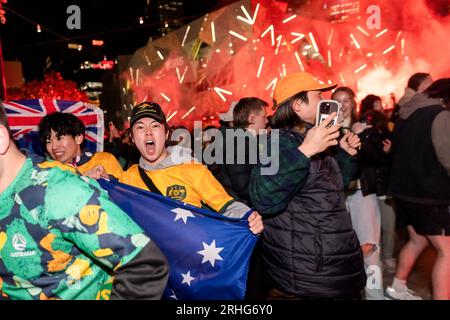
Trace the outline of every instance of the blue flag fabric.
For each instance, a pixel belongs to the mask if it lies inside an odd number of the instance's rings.
[[[250,257],[257,240],[257,236],[253,235],[248,228],[247,218],[250,212],[242,219],[227,218],[217,213],[205,210],[164,197],[150,192],[117,182],[100,179],[99,183],[108,192],[111,199],[139,225],[144,229],[165,255],[169,263],[170,270],[169,279],[163,298],[167,299],[188,300],[239,300],[244,299]]]

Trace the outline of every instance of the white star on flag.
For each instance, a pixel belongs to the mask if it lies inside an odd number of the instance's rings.
[[[172,295],[169,297],[172,298],[175,300],[179,300],[178,299],[176,296],[175,292],[172,290],[171,289]]]
[[[187,224],[187,221],[189,217],[195,218],[193,217],[195,217],[192,213],[191,211],[182,209],[181,208],[177,208],[170,211],[176,213],[176,217],[175,217],[174,221],[176,221],[180,219],[182,219],[185,224]]]
[[[185,274],[181,273],[182,277],[183,277],[182,284],[186,283],[189,286],[191,286],[191,283],[194,279],[195,281],[195,278],[191,276],[190,271],[189,271]]]
[[[218,254],[225,248],[221,247],[216,247],[215,240],[213,240],[213,242],[209,245],[203,242],[203,244],[204,250],[203,250],[196,252],[203,256],[202,264],[209,261],[211,264],[213,268],[216,260],[223,260],[223,258]]]

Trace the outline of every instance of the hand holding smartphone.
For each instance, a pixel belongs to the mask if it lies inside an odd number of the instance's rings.
[[[316,126],[318,126],[334,112],[336,113],[336,115],[332,121],[326,127],[330,127],[338,124],[338,119],[340,118],[341,114],[341,105],[338,101],[332,100],[321,100],[318,105],[317,109],[316,120]]]

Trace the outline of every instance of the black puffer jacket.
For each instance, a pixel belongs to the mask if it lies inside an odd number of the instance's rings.
[[[292,189],[289,196],[281,201],[288,201],[287,207],[280,212],[264,219],[265,227],[263,235],[264,256],[268,273],[277,288],[287,293],[304,297],[327,298],[337,298],[354,297],[364,288],[366,279],[360,245],[352,226],[350,215],[345,207],[343,178],[338,163],[331,153],[322,153],[313,157],[310,162],[303,154],[292,149],[298,147],[305,137],[291,130],[287,135],[280,133],[280,167],[276,177],[258,175],[256,171],[252,172],[251,195],[257,209],[264,214],[264,204],[271,201],[271,195],[278,195],[278,190]],[[280,185],[276,183],[288,180],[293,183],[293,175],[304,177],[298,186]],[[299,162],[309,162],[309,166],[298,165]],[[286,163],[282,156],[291,158]]]

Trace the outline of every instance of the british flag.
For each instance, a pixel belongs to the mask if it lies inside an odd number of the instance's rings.
[[[18,143],[21,148],[27,148],[38,153],[42,153],[42,146],[38,146],[39,142],[38,135],[38,125],[43,117],[54,112],[58,112],[71,113],[78,117],[86,126],[85,143],[86,149],[92,152],[98,152],[103,151],[104,125],[103,111],[99,108],[93,105],[82,102],[55,100],[33,99],[35,100],[18,100],[4,101],[3,105],[6,111],[11,132],[14,138]]]

